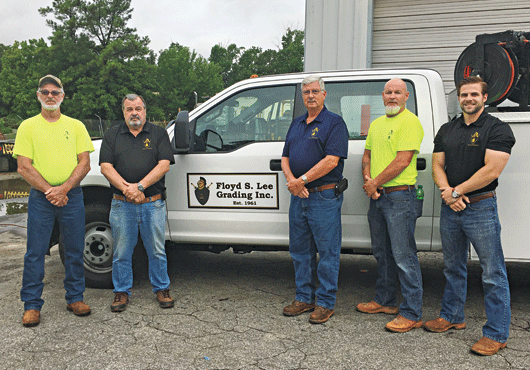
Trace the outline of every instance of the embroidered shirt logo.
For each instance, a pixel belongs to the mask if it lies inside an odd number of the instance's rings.
[[[391,139],[391,138],[393,134],[393,130],[390,130],[389,134],[388,132],[388,138],[386,139]]]
[[[67,141],[70,137],[70,135],[68,131],[66,131],[65,130],[64,135]]]
[[[150,141],[148,137],[143,143],[144,143],[144,148],[150,148]]]
[[[478,146],[478,145],[477,141],[478,143],[479,134],[480,133],[476,132],[472,135],[471,136],[471,140],[469,146]]]
[[[315,137],[317,134],[319,130],[317,126],[316,128],[315,128],[312,130],[311,137]]]

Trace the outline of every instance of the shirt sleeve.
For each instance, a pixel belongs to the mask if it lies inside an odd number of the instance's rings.
[[[170,141],[169,136],[166,130],[160,127],[156,126],[159,130],[160,134],[160,139],[158,145],[158,161],[163,160],[169,160],[171,165],[175,163],[174,156]]]
[[[78,123],[78,127],[76,140],[76,144],[77,148],[76,147],[77,154],[79,154],[85,152],[90,152],[88,153],[94,152],[94,147],[85,125],[80,121]]]
[[[13,149],[13,153],[12,155],[15,159],[19,155],[29,158],[33,160],[34,154],[32,142],[31,137],[31,131],[30,127],[27,123],[23,122],[19,127],[17,131],[14,148]]]
[[[100,165],[103,163],[109,163],[115,166],[114,149],[116,132],[117,131],[111,128],[105,132],[100,149],[99,164]]]
[[[331,127],[329,135],[326,142],[325,149],[325,155],[331,155],[336,156],[342,158],[347,158],[348,150],[348,135],[347,127],[342,117],[338,116],[334,125]]]
[[[445,150],[443,144],[443,135],[446,129],[447,125],[447,122],[446,124],[442,125],[440,129],[438,131],[434,139],[434,146],[433,153],[444,152],[445,152]]]
[[[486,149],[505,152],[511,155],[511,149],[515,143],[515,138],[513,132],[508,124],[502,121],[498,120],[496,124],[492,128],[488,141],[486,145]]]

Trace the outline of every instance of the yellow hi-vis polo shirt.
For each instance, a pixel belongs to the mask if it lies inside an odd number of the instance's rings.
[[[371,151],[370,172],[372,178],[376,178],[396,157],[398,151],[410,151],[414,149],[415,153],[408,167],[400,174],[396,177],[383,185],[384,187],[404,185],[413,185],[416,183],[417,171],[416,159],[419,152],[424,133],[422,126],[417,116],[405,108],[404,111],[393,117],[382,116],[376,119],[371,123],[366,141],[365,148]]]
[[[22,122],[18,128],[13,153],[14,158],[20,155],[31,159],[35,168],[51,186],[57,186],[63,184],[71,175],[78,162],[77,155],[84,152],[93,152],[94,148],[89,135],[83,123],[78,120],[62,115],[57,122],[49,122],[40,114]]]

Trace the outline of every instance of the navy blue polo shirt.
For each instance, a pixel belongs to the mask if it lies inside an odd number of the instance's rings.
[[[510,153],[515,143],[515,138],[509,125],[497,118],[483,111],[478,120],[466,126],[462,115],[445,124],[440,128],[434,140],[434,153],[445,152],[445,170],[449,184],[452,188],[466,181],[485,165],[484,161],[486,149]],[[498,185],[498,178],[482,188],[466,194],[471,195],[495,190]]]
[[[100,151],[99,164],[104,163],[110,163],[123,178],[126,181],[130,183],[137,183],[143,179],[153,168],[157,166],[160,160],[169,160],[171,165],[175,163],[171,145],[167,131],[163,128],[152,124],[146,121],[143,128],[136,137],[131,133],[125,122],[112,127],[105,133]],[[165,191],[165,175],[154,184],[145,189],[144,193],[146,197],[154,196]],[[112,191],[116,194],[123,195],[123,193],[111,184]]]
[[[307,124],[308,113],[294,119],[290,126],[286,136],[282,157],[288,157],[291,171],[296,178],[306,173],[320,161],[328,155],[340,157],[338,164],[332,171],[322,177],[307,184],[308,189],[331,183],[335,183],[341,180],[344,166],[344,159],[347,158],[348,148],[348,135],[347,127],[341,116],[331,112],[324,106],[322,110],[319,114],[311,123]]]

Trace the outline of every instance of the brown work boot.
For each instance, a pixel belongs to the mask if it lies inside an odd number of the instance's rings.
[[[40,322],[40,311],[35,309],[25,310],[22,321],[24,327],[32,327],[38,325]]]
[[[330,317],[334,315],[334,310],[332,309],[327,309],[321,306],[316,305],[315,309],[311,314],[309,318],[309,322],[313,324],[320,324],[324,323],[329,320]]]
[[[156,296],[160,307],[163,308],[170,308],[174,307],[174,301],[171,297],[169,293],[169,289],[164,289],[166,290],[161,290],[156,292]]]
[[[471,347],[471,351],[481,355],[488,356],[492,355],[496,353],[501,349],[505,348],[507,344],[505,343],[498,342],[486,337],[483,337]]]
[[[467,328],[465,322],[461,323],[452,323],[440,317],[439,318],[432,320],[424,322],[424,329],[429,331],[439,333],[444,332],[452,328],[458,330]]]
[[[115,294],[115,295],[113,303],[111,305],[111,311],[114,312],[120,312],[124,311],[126,307],[129,302],[129,297],[127,293],[125,292],[119,292]]]
[[[398,307],[383,306],[374,301],[370,301],[372,302],[364,303],[359,303],[356,307],[357,310],[364,313],[374,314],[377,313],[394,314],[398,314],[399,310]]]
[[[89,306],[82,301],[78,301],[71,304],[67,304],[67,309],[68,311],[72,311],[75,315],[80,316],[86,316],[90,314],[91,310]]]
[[[398,315],[395,319],[388,323],[385,327],[389,331],[402,333],[407,332],[415,328],[421,328],[423,324],[422,320],[414,321],[406,318],[400,315]]]
[[[283,315],[288,316],[296,316],[301,314],[305,312],[312,311],[315,309],[315,303],[311,304],[305,303],[295,300],[291,304],[283,308]]]

